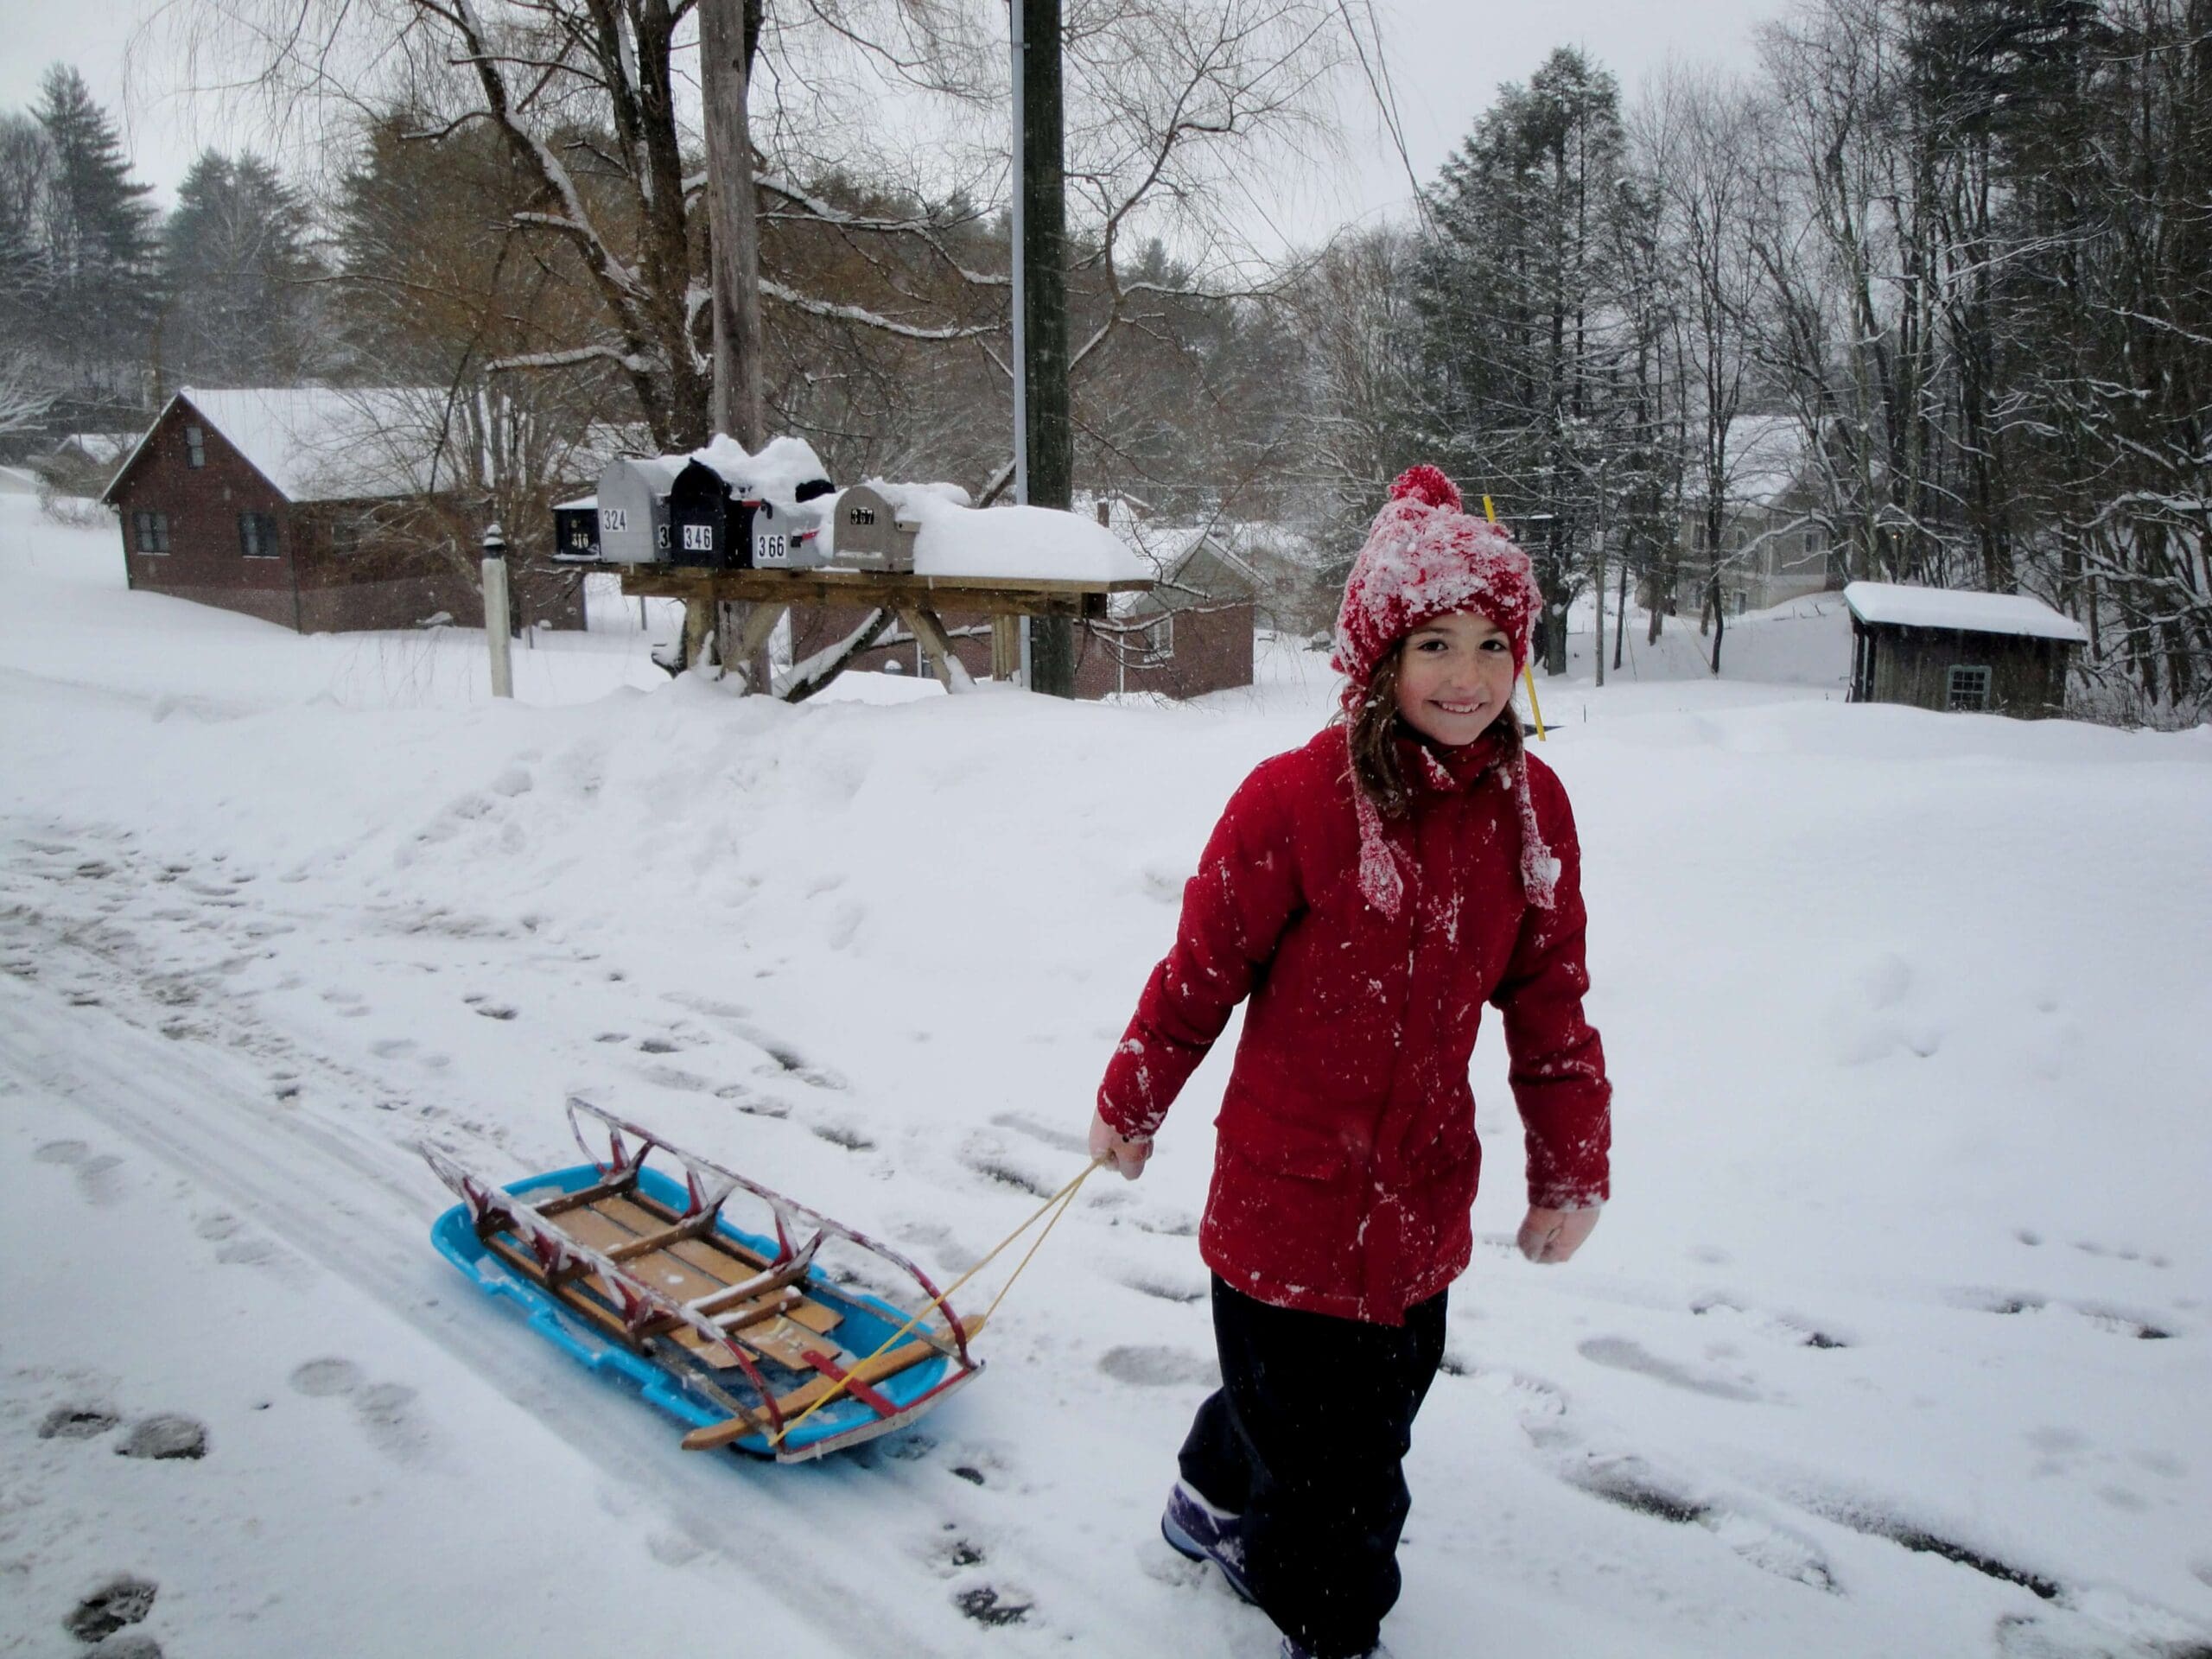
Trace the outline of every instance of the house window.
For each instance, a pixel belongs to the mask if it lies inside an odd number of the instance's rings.
[[[279,555],[276,519],[271,515],[251,512],[242,512],[238,516],[240,551],[245,557],[274,557]]]
[[[206,461],[204,431],[199,425],[193,424],[185,426],[184,432],[188,464],[191,468],[204,467]]]
[[[156,511],[138,510],[132,512],[136,550],[148,554],[168,554],[170,550],[169,528],[167,513]]]
[[[1953,711],[1981,711],[1988,707],[1992,670],[1984,666],[1953,666],[1948,672],[1947,709]]]
[[[1168,614],[1161,617],[1144,629],[1139,635],[1141,662],[1146,665],[1154,665],[1172,661],[1173,655],[1173,615]]]

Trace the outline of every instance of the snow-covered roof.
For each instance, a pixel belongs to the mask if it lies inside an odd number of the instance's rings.
[[[73,449],[90,461],[106,463],[118,461],[136,446],[139,435],[135,433],[69,433],[55,445],[55,453]]]
[[[1847,584],[1842,595],[1853,615],[1865,623],[2002,634],[2086,643],[2088,636],[2082,625],[2031,596],[1857,581]]]
[[[447,394],[435,388],[254,388],[212,390],[181,387],[118,467],[116,482],[129,471],[169,410],[180,400],[195,410],[285,497],[293,502],[374,499],[424,493],[435,489],[446,475],[437,461],[442,446]]]

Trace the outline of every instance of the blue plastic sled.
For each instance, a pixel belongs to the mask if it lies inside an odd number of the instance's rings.
[[[728,1446],[757,1457],[800,1462],[881,1435],[912,1421],[982,1369],[967,1351],[971,1334],[918,1268],[893,1250],[581,1100],[569,1102],[569,1117],[589,1161],[493,1188],[428,1146],[418,1149],[462,1201],[440,1216],[431,1229],[435,1247],[488,1294],[517,1302],[537,1332],[586,1366],[632,1382],[649,1402],[689,1425],[687,1449]],[[872,1279],[896,1274],[918,1287],[917,1316],[836,1276],[818,1258],[825,1246]],[[741,1196],[764,1206],[770,1232],[745,1230],[724,1213]],[[588,1120],[606,1135],[609,1157],[600,1161],[584,1138]],[[663,1152],[682,1169],[680,1179],[645,1161]]]

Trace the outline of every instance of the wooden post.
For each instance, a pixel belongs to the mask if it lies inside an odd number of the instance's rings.
[[[1061,0],[1014,0],[1022,17],[1021,263],[1023,267],[1024,353],[1014,372],[1024,377],[1027,502],[1066,511],[1072,503],[1072,454],[1069,385]],[[1075,690],[1074,626],[1067,618],[1048,617],[1032,621],[1031,689],[1070,698]]]
[[[1013,682],[1020,677],[1020,620],[1017,616],[1001,614],[992,618],[992,678],[996,681]]]
[[[505,557],[506,545],[500,525],[495,523],[487,526],[483,536],[482,582],[485,635],[489,647],[491,690],[493,697],[512,699],[513,695],[510,649],[511,617],[508,569]]]

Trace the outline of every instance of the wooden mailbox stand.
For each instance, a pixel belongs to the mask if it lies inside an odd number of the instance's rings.
[[[1017,619],[1023,616],[1106,617],[1109,593],[1148,591],[1154,584],[1147,579],[1090,581],[1007,577],[964,577],[833,569],[709,569],[655,563],[608,566],[620,572],[625,596],[666,598],[712,604],[741,603],[750,607],[734,654],[736,663],[747,662],[763,646],[778,621],[791,605],[873,609],[895,614],[924,646],[948,691],[972,690],[973,681],[958,661],[938,609],[989,613],[993,618],[993,677],[1011,679],[1019,669]]]

